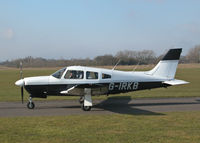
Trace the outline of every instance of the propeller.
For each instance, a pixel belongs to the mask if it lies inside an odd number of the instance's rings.
[[[21,95],[22,105],[24,101],[23,96],[23,87],[21,87]]]
[[[20,79],[23,79],[23,75],[22,66],[22,62],[20,62]],[[21,99],[23,105],[24,98],[23,85],[21,88]]]

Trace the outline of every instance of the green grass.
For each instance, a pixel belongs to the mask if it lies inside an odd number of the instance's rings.
[[[45,143],[65,143],[65,142],[82,143],[142,143],[146,142],[151,143],[196,143],[200,141],[200,112],[194,111],[196,112],[179,112],[165,113],[162,115],[124,115],[120,114],[104,115],[75,115],[69,116],[47,117],[24,117],[4,118],[0,118],[0,143],[36,143],[40,142]]]
[[[162,88],[160,89],[154,89],[150,91],[149,90],[126,93],[126,94],[111,95],[112,97],[131,96],[131,98],[162,97],[183,97],[200,96],[200,68],[181,68],[177,70],[176,78],[179,79],[185,80],[190,82],[190,84],[178,86],[170,87],[167,89]],[[19,70],[17,69],[1,69],[0,72],[0,101],[19,101],[21,97],[20,96],[20,88],[14,85],[15,81],[19,79]],[[33,76],[49,75],[57,70],[58,69],[24,69],[24,77]],[[79,97],[50,97],[47,99],[51,100],[76,99]],[[104,96],[100,96],[102,97],[94,97],[99,99],[99,98],[103,99],[107,98]],[[25,92],[25,100],[28,96],[28,93]],[[129,69],[122,69],[125,70],[131,70]]]
[[[61,116],[39,117],[0,117],[0,143],[36,143],[40,142],[45,143],[66,143],[64,142],[82,143],[142,143],[146,142],[151,143],[196,143],[200,141],[200,111],[194,111],[192,112],[172,112],[160,114],[154,114],[142,112],[138,114],[129,115],[125,114],[95,115],[81,115]],[[128,97],[135,98],[158,97],[181,97],[200,96],[200,68],[180,68],[177,73],[176,78],[185,80],[191,82],[190,84],[179,86],[170,87],[167,89],[158,89],[134,92],[116,95],[110,95],[113,97]],[[19,79],[19,71],[16,69],[5,69],[0,71],[0,101],[16,101],[20,100],[20,88],[14,85],[14,82]],[[24,76],[29,76],[48,75],[54,72],[57,69],[24,69]],[[49,100],[66,99],[73,99],[76,97],[50,97]],[[106,98],[104,95],[98,98]],[[27,92],[25,97],[28,97]]]

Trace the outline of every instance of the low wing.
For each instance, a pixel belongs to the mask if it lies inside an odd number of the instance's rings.
[[[95,95],[99,95],[106,94],[108,91],[108,87],[102,84],[79,84],[81,85],[76,85],[66,90],[64,90],[60,92],[61,94],[72,95],[84,95],[84,88],[91,88],[92,90],[92,94]]]
[[[162,83],[170,85],[174,86],[172,85],[177,85],[188,84],[189,82],[181,80],[175,79],[171,80],[165,81]]]
[[[77,85],[76,85],[66,90],[59,92],[62,94],[69,94],[73,91],[78,89],[76,89]]]

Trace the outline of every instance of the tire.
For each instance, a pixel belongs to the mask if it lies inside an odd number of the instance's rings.
[[[28,102],[27,104],[27,108],[30,109],[34,109],[35,108],[35,104],[32,102]]]
[[[81,107],[83,111],[90,111],[91,110],[91,106],[84,106],[84,104],[82,104]]]

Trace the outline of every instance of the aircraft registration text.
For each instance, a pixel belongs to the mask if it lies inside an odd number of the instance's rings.
[[[139,83],[137,82],[121,82],[119,83],[110,83],[109,86],[109,90],[112,90],[110,91],[115,90],[137,90],[139,85]]]

